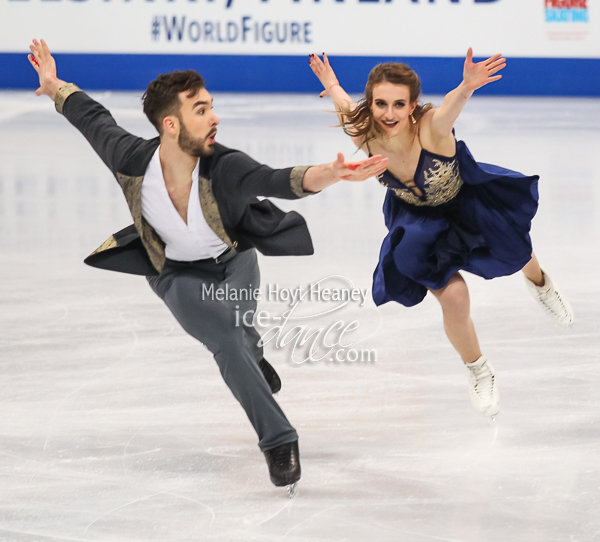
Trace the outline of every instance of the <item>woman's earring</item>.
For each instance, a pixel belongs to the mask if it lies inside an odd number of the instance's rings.
[[[410,117],[412,124],[416,124],[417,121],[416,120],[413,115],[412,113],[410,116]]]

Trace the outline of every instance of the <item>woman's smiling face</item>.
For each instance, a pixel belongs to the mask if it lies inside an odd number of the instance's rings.
[[[410,116],[414,110],[416,103],[410,103],[410,90],[408,86],[404,85],[398,85],[387,82],[377,84],[373,88],[373,99],[371,105],[371,110],[374,118],[378,125],[389,138],[400,133],[408,126]]]

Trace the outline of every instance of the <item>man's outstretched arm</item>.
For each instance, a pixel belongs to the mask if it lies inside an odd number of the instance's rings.
[[[115,175],[119,172],[129,157],[145,140],[135,136],[118,126],[109,111],[82,91],[75,85],[58,78],[56,64],[45,41],[34,40],[30,46],[31,54],[27,56],[31,64],[38,74],[40,87],[36,90],[36,95],[46,95],[54,100],[57,111],[62,114],[81,132],[104,162]]]
[[[300,166],[277,169],[259,163],[244,153],[238,151],[227,154],[219,160],[214,173],[218,177],[225,180],[229,190],[237,194],[250,198],[258,196],[295,199],[319,192],[331,185],[343,180],[348,181],[363,181],[371,177],[381,174],[387,168],[388,160],[378,155],[358,162],[345,162],[343,155],[339,152],[336,162],[315,166]]]

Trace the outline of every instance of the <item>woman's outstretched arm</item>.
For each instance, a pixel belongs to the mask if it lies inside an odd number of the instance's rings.
[[[463,80],[460,85],[445,96],[442,106],[432,111],[430,128],[433,135],[442,138],[451,135],[454,124],[467,102],[476,90],[492,82],[499,80],[502,76],[496,74],[506,66],[506,59],[502,58],[501,54],[497,54],[479,63],[473,63],[473,49],[469,48],[464,65]]]
[[[345,121],[343,117],[343,112],[353,112],[357,105],[341,86],[326,54],[324,52],[322,61],[318,55],[313,54],[309,55],[309,64],[313,72],[319,79],[324,88],[323,92],[321,92],[320,97],[324,97],[328,95],[332,97],[340,122],[343,126]],[[356,138],[352,137],[353,142],[359,147],[362,145],[362,138]]]

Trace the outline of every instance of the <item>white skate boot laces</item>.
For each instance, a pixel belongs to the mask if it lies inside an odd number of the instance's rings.
[[[559,325],[563,327],[568,327],[574,324],[574,314],[570,304],[566,297],[560,292],[551,279],[543,270],[545,281],[544,286],[538,286],[526,277],[526,284],[531,294],[542,307],[547,314]]]
[[[470,396],[473,406],[477,411],[487,416],[495,416],[499,411],[499,394],[492,365],[485,356],[481,356],[479,359],[471,363],[465,364],[468,371],[468,375]]]

